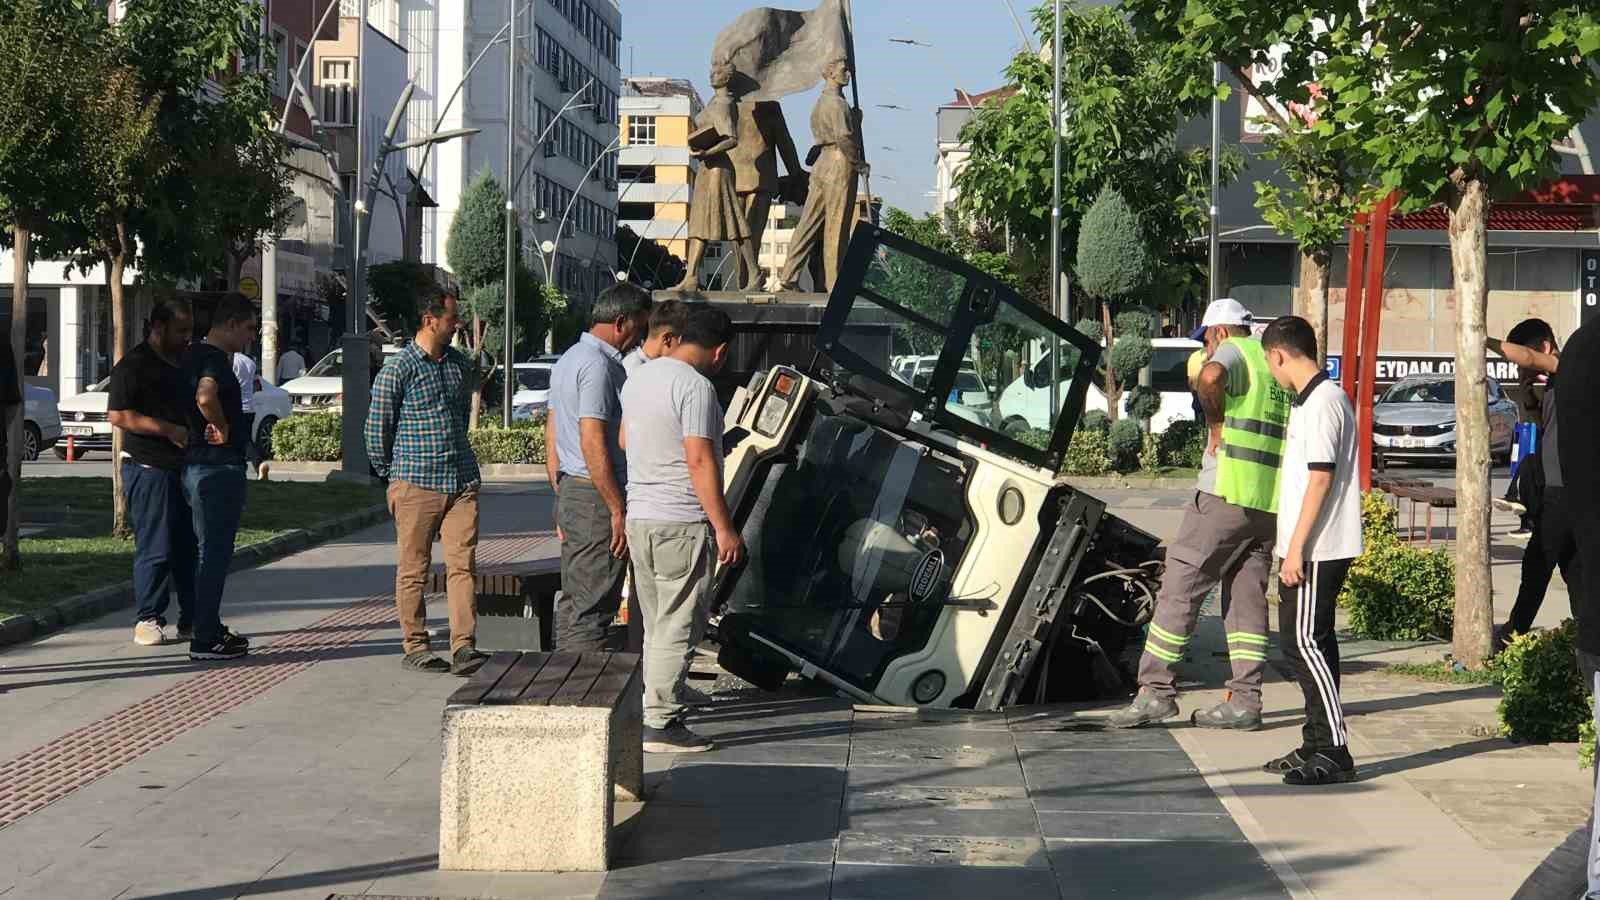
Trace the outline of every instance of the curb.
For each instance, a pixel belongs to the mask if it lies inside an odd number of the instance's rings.
[[[1189,490],[1195,487],[1195,477],[1175,478],[1171,477],[1109,476],[1087,476],[1083,477],[1064,475],[1063,479],[1075,487],[1124,490]]]
[[[133,605],[132,582],[129,580],[66,598],[39,610],[0,618],[0,648],[32,639],[76,623],[92,619]],[[379,523],[387,519],[389,514],[386,504],[375,504],[367,508],[307,529],[297,529],[236,550],[229,572],[234,572],[262,565]]]
[[[548,480],[546,467],[543,463],[533,464],[487,464],[479,466],[483,481],[531,481],[543,482]],[[330,479],[338,478],[342,470],[340,462],[289,462],[273,460],[271,464],[271,473],[296,476],[323,476]]]

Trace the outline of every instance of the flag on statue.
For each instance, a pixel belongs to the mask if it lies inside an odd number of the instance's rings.
[[[719,33],[713,46],[712,61],[729,61],[738,75],[732,89],[742,100],[772,100],[811,89],[821,81],[825,65],[837,60],[849,60],[851,55],[849,0],[822,0],[815,9],[808,11],[761,7],[747,11]]]

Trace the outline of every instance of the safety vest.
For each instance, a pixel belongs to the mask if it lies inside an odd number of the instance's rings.
[[[1263,347],[1258,339],[1234,337],[1226,340],[1242,353],[1249,375],[1249,390],[1243,395],[1226,397],[1221,446],[1218,451],[1217,492],[1224,500],[1237,506],[1276,513],[1278,506],[1278,483],[1285,448],[1291,396],[1271,377]]]

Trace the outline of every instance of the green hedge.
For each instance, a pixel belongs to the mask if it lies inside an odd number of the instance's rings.
[[[338,413],[295,414],[279,422],[274,430],[274,455],[278,460],[301,462],[329,462],[342,460],[341,434],[342,418]],[[496,424],[485,424],[470,433],[469,440],[480,465],[501,464],[542,464],[546,461],[544,439],[544,424],[542,417],[529,422],[517,422],[508,430]],[[493,421],[484,416],[481,420],[486,423]]]
[[[1180,468],[1200,468],[1207,438],[1207,429],[1195,421],[1180,420],[1171,422],[1163,433],[1156,436],[1156,453],[1159,465]]]
[[[300,462],[338,461],[342,459],[342,417],[336,413],[323,412],[292,415],[276,423],[273,432],[273,454],[276,460]]]
[[[1107,432],[1096,429],[1079,429],[1074,435],[1065,456],[1061,471],[1063,475],[1082,476],[1101,476],[1111,469],[1110,450]]]
[[[1363,527],[1364,553],[1352,566],[1338,602],[1348,610],[1351,630],[1360,636],[1380,640],[1413,640],[1450,637],[1453,627],[1455,558],[1444,550],[1420,549],[1397,540],[1392,510],[1376,492],[1363,497]]]
[[[1493,665],[1503,690],[1503,697],[1498,709],[1502,734],[1522,741],[1541,742],[1567,742],[1579,740],[1584,722],[1592,722],[1590,702],[1576,660],[1577,623],[1569,619],[1557,628],[1533,632],[1517,637],[1495,658]],[[1592,755],[1594,736],[1590,733],[1588,743]]]

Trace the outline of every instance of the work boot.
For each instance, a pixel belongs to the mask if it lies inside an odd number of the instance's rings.
[[[1107,726],[1114,728],[1134,728],[1159,722],[1175,717],[1180,712],[1173,698],[1160,696],[1141,690],[1129,706],[1113,713],[1105,719]]]
[[[1262,722],[1260,710],[1249,710],[1238,705],[1229,700],[1225,700],[1208,709],[1191,714],[1191,723],[1196,726],[1205,728],[1252,731],[1260,729]]]

